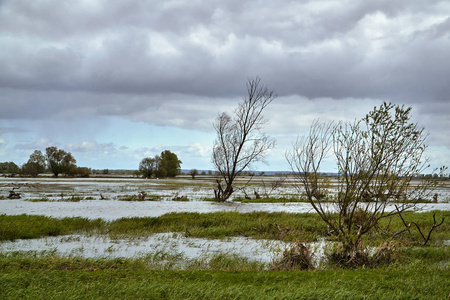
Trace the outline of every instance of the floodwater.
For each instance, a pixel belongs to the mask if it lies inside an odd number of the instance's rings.
[[[211,257],[216,254],[224,253],[231,254],[235,254],[253,261],[268,263],[272,261],[281,250],[285,248],[287,244],[279,241],[258,240],[242,237],[236,237],[219,240],[212,240],[186,237],[180,234],[174,233],[158,233],[147,238],[133,239],[111,239],[105,236],[93,236],[73,235],[53,237],[47,237],[38,239],[26,240],[19,240],[0,243],[0,252],[21,251],[54,251],[58,254],[64,256],[76,256],[92,258],[106,257],[110,258],[123,257],[143,257],[149,254],[160,253],[169,253],[173,255],[181,255],[183,259],[195,259]]]
[[[129,217],[157,217],[168,213],[177,212],[195,212],[200,213],[223,212],[228,212],[233,211],[243,213],[258,211],[273,212],[305,213],[314,211],[311,205],[306,203],[215,203],[204,201],[190,201],[186,202],[168,201],[138,201],[96,200],[83,200],[79,202],[31,202],[17,199],[15,200],[0,200],[0,214],[15,215],[21,214],[42,215],[59,218],[68,217],[83,217],[91,219],[101,218],[107,220],[112,220]],[[421,211],[442,210],[450,210],[450,203],[434,203],[432,204],[420,204]]]
[[[174,212],[191,212],[204,213],[233,211],[243,213],[258,211],[300,213],[315,212],[309,203],[247,203],[231,202],[219,203],[202,200],[213,197],[214,177],[197,179],[182,178],[163,180],[148,180],[133,178],[80,178],[74,179],[41,177],[39,178],[0,178],[0,214],[15,215],[21,214],[42,215],[59,218],[66,217],[82,217],[92,219],[114,220],[129,217],[155,217]],[[164,252],[181,255],[187,259],[199,259],[220,253],[237,254],[255,261],[269,262],[285,248],[286,244],[276,241],[268,241],[239,237],[222,240],[211,240],[195,238],[187,238],[177,233],[161,233],[145,238],[130,240],[112,240],[106,236],[87,236],[75,235],[43,238],[39,239],[0,242],[0,251],[55,251],[62,255],[75,255],[87,257],[131,257],[144,256],[149,253]],[[257,184],[247,188],[246,193],[252,195],[256,191],[262,195],[289,197],[296,194],[296,190],[288,182],[284,182],[282,187],[272,190],[270,185],[275,179],[256,179]],[[438,190],[440,203],[420,204],[420,211],[441,210],[450,211],[449,188]],[[157,201],[121,201],[121,197],[135,196],[141,191],[159,197]],[[14,186],[21,195],[21,199],[7,199],[9,192]],[[174,197],[186,196],[189,201],[173,201]],[[249,178],[241,178],[240,183],[244,185]],[[239,190],[235,194],[243,197],[243,191]]]
[[[58,179],[42,177],[43,178],[0,178],[0,196],[6,197],[13,186],[20,187],[15,190],[21,193],[21,199],[7,199],[0,200],[0,214],[6,214],[10,215],[25,214],[42,215],[59,218],[66,217],[83,217],[92,219],[101,218],[107,220],[113,220],[126,217],[156,217],[173,212],[191,212],[204,213],[233,211],[243,213],[258,211],[273,212],[305,213],[314,211],[309,203],[246,203],[232,202],[219,203],[201,200],[213,196],[213,178],[191,180],[187,178],[166,179],[162,180],[153,179],[149,180],[133,178],[58,178]],[[285,183],[282,187],[274,191],[269,191],[270,179],[265,183],[259,179],[255,179],[260,184],[249,187],[246,193],[250,194],[257,191],[261,194],[270,192],[271,196],[284,196],[295,195],[296,191],[289,183]],[[150,195],[159,196],[160,201],[120,201],[121,197],[137,195],[141,190]],[[450,203],[438,203],[419,204],[420,211],[441,210],[450,210]],[[448,189],[440,191],[440,200],[449,199]],[[190,201],[172,201],[177,196],[186,196]],[[82,200],[75,202],[70,201],[71,197],[93,200]],[[245,183],[249,178],[242,178],[239,183]],[[32,202],[33,199],[43,199],[47,201]],[[242,196],[242,191],[237,191],[236,196]],[[108,200],[98,200],[102,197]]]

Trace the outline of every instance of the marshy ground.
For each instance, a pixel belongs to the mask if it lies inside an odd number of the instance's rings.
[[[444,224],[434,231],[429,246],[422,247],[420,234],[415,230],[392,238],[381,232],[374,232],[365,236],[364,245],[372,250],[388,238],[396,250],[394,263],[367,268],[348,270],[329,265],[324,261],[324,251],[336,241],[327,234],[327,228],[307,203],[302,202],[288,180],[284,180],[281,188],[271,190],[271,183],[280,179],[273,177],[261,177],[237,192],[235,200],[228,203],[212,203],[214,177],[200,176],[193,180],[187,177],[174,179],[102,178],[75,179],[71,178],[0,178],[0,281],[2,298],[156,298],[263,299],[286,298],[399,298],[447,298],[450,294],[450,210],[448,185],[439,191],[439,203],[421,203],[422,212],[409,212],[403,215],[407,221],[414,221],[424,228],[432,227],[434,213],[439,219],[445,217]],[[290,245],[297,240],[311,246],[315,259],[316,269],[312,271],[273,271],[273,264]],[[397,216],[383,221],[394,232],[402,229],[403,223]],[[254,203],[244,203],[244,194],[250,195],[255,191],[268,197]],[[19,187],[20,199],[5,198],[12,186]],[[249,178],[240,178],[240,187],[244,187]],[[138,199],[139,192],[145,192],[145,199]]]

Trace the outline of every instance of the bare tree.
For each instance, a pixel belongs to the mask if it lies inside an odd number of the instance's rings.
[[[351,259],[361,245],[361,236],[365,234],[378,225],[380,219],[397,214],[415,205],[414,201],[429,196],[431,182],[411,183],[414,177],[428,167],[428,159],[423,157],[426,147],[424,129],[409,121],[411,108],[385,103],[367,114],[362,120],[351,123],[325,124],[315,121],[312,125],[308,136],[298,139],[294,147],[286,156],[296,178],[297,187],[301,190],[332,233],[338,235],[343,244],[344,253],[348,254],[347,258]],[[334,156],[337,166],[338,174],[334,196],[328,179],[320,174],[320,168],[327,155]],[[398,211],[394,206],[389,204],[397,204]]]
[[[247,83],[247,96],[238,106],[234,113],[233,118],[226,113],[220,113],[214,124],[214,128],[217,133],[217,138],[214,144],[213,150],[212,161],[219,173],[219,179],[216,180],[217,184],[217,189],[215,189],[215,198],[219,200],[224,201],[232,195],[233,191],[233,183],[236,177],[253,163],[259,161],[265,162],[265,153],[275,145],[275,140],[271,138],[261,131],[266,122],[262,114],[263,110],[276,98],[274,92],[261,83],[260,77],[253,79],[249,79]]]

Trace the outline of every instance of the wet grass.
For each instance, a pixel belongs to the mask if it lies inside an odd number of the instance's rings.
[[[243,203],[297,203],[295,202],[309,203],[308,200],[299,198],[297,197],[288,197],[290,198],[284,197],[274,197],[255,199],[246,199],[241,197],[237,197],[232,201],[235,201]]]
[[[33,198],[31,199],[27,199],[24,201],[33,202],[50,202],[55,200],[51,200],[48,198]]]
[[[163,196],[157,195],[146,194],[143,198],[138,195],[121,195],[116,198],[120,201],[159,201],[163,199]]]
[[[293,241],[300,238],[309,241],[315,241],[318,235],[325,234],[326,228],[320,220],[317,214],[300,214],[278,213],[256,212],[249,213],[225,212],[207,213],[206,214],[196,213],[171,213],[155,218],[148,217],[142,218],[125,218],[110,222],[110,236],[115,237],[121,237],[129,235],[140,236],[146,235],[158,232],[180,232],[188,236],[204,238],[224,238],[234,236],[245,236],[264,239],[274,239],[288,241]]]
[[[438,221],[445,217],[445,222],[433,232],[431,246],[422,247],[419,233],[411,227],[411,236],[406,232],[396,237],[396,263],[368,269],[363,267],[352,270],[331,267],[317,269],[313,271],[267,271],[267,266],[235,255],[221,254],[206,258],[187,259],[178,253],[155,252],[139,258],[84,258],[75,256],[61,257],[54,252],[22,252],[0,253],[0,299],[26,298],[31,299],[109,299],[113,298],[128,299],[445,299],[450,297],[450,246],[443,246],[443,241],[449,240],[450,224],[450,212],[437,211],[424,213],[407,212],[403,216],[406,222],[414,221],[425,230],[433,225],[433,213]],[[258,212],[252,213],[222,212],[205,214],[193,213],[173,213],[154,218],[125,218],[115,221],[91,220],[83,218],[67,218],[59,219],[41,216],[20,215],[14,216],[0,215],[0,240],[8,240],[80,233],[97,233],[120,237],[139,237],[158,232],[179,232],[190,236],[214,238],[243,235],[259,238],[312,241],[325,234],[326,229],[316,214],[299,214]],[[382,225],[392,232],[404,228],[399,217],[384,220]],[[376,244],[387,237],[380,231],[373,231],[364,241],[367,245]],[[184,265],[184,270],[179,270],[180,263]]]
[[[54,236],[72,234],[76,232],[89,233],[97,232],[105,229],[106,222],[99,219],[95,220],[91,220],[83,218],[66,218],[60,219],[42,216],[28,215],[4,215],[0,215],[0,240],[31,239],[49,236]]]
[[[440,255],[448,260],[449,250],[426,248],[417,251],[413,248],[407,253],[413,257],[403,263],[372,269],[361,268],[354,270],[333,269],[310,271],[261,271],[258,266],[250,266],[246,271],[241,268],[246,263],[234,257],[217,257],[205,271],[194,267],[186,270],[152,269],[153,258],[129,259],[103,259],[63,258],[52,255],[38,255],[18,253],[0,254],[0,298],[5,299],[27,298],[34,299],[109,299],[113,298],[128,299],[447,299],[450,294],[450,268],[437,260],[434,252],[445,252]],[[172,260],[178,258],[161,255],[156,260]]]
[[[26,199],[23,201],[32,202],[79,202],[83,200],[94,200],[94,198],[92,197],[85,197],[77,195],[63,196],[58,195],[59,198],[51,199],[46,197],[38,198],[32,198]]]
[[[292,213],[279,213],[257,212],[248,213],[226,212],[206,213],[172,213],[157,217],[144,217],[124,218],[112,221],[94,220],[83,218],[68,218],[60,219],[42,216],[22,215],[11,216],[7,215],[0,215],[0,240],[26,239],[78,233],[101,234],[107,234],[112,238],[138,238],[164,232],[176,232],[192,237],[218,239],[236,236],[243,236],[261,239],[280,240],[290,242],[296,241],[311,242],[327,235],[327,229],[324,223],[317,214],[311,213],[296,214]],[[435,214],[438,222],[445,217],[444,223],[432,232],[431,243],[440,243],[449,239],[450,225],[450,211],[437,211],[435,212],[419,213],[409,212],[402,214],[407,223],[416,222],[426,236],[433,225],[433,214]],[[377,246],[390,237],[392,233],[403,229],[404,225],[399,217],[394,216],[381,222],[380,227],[385,229],[375,230],[364,236],[364,244],[368,246]],[[416,227],[411,227],[410,234],[406,232],[396,236],[394,240],[399,243],[406,244],[419,245],[424,242]]]

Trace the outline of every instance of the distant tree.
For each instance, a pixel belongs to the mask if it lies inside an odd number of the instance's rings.
[[[234,117],[229,116],[227,113],[223,113],[218,116],[214,124],[214,128],[217,134],[217,138],[214,144],[213,149],[212,161],[221,176],[217,181],[217,189],[215,189],[215,198],[223,202],[233,194],[233,183],[236,177],[249,167],[251,163],[259,161],[265,161],[265,153],[275,146],[275,140],[271,138],[261,131],[266,121],[262,114],[264,110],[276,97],[273,91],[269,90],[265,85],[261,84],[259,77],[247,81],[247,97],[238,106],[234,113]],[[222,179],[225,183],[223,187]]]
[[[38,169],[35,164],[30,163],[26,163],[22,165],[19,171],[19,172],[21,176],[26,176],[37,177],[39,173]]]
[[[4,163],[0,163],[0,173],[9,174],[12,178],[15,174],[19,173],[20,168],[13,162],[2,162]]]
[[[81,177],[89,177],[91,173],[91,169],[86,167],[77,167],[76,170],[76,175],[80,176]]]
[[[189,174],[191,175],[192,179],[195,179],[195,176],[199,174],[199,173],[197,169],[194,169],[190,170]]]
[[[46,159],[45,157],[40,150],[35,150],[30,156],[28,162],[22,166],[21,170],[21,174],[36,177],[40,173],[44,173],[46,168]]]
[[[46,148],[46,157],[49,168],[56,178],[60,174],[72,175],[76,173],[76,161],[72,154],[61,149],[56,149],[58,148],[53,146]]]
[[[180,166],[182,162],[178,159],[177,155],[173,153],[168,150],[164,150],[159,157],[157,154],[155,157],[149,157],[142,159],[139,165],[139,172],[146,178],[151,178],[152,176],[161,177],[174,177],[180,174]]]
[[[158,170],[156,176],[161,177],[175,177],[175,176],[180,174],[181,171],[180,166],[182,162],[182,161],[178,159],[177,155],[168,150],[166,150],[161,153],[160,158],[160,162]]]
[[[204,171],[202,171],[200,175],[206,175],[206,172]]]
[[[157,173],[160,163],[161,159],[158,155],[154,157],[149,157],[142,159],[139,165],[139,172],[146,178],[150,178]]]

